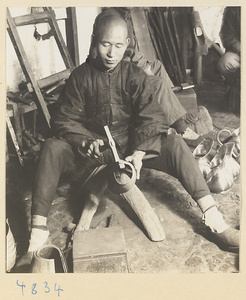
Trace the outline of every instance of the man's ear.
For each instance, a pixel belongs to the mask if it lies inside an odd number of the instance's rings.
[[[89,54],[92,59],[96,59],[97,55],[96,43],[96,39],[94,35],[91,35],[91,44],[89,52]]]
[[[127,38],[127,46],[128,46],[131,40],[130,38]]]
[[[95,47],[96,43],[96,39],[94,34],[92,34],[91,37],[91,46],[94,47]]]

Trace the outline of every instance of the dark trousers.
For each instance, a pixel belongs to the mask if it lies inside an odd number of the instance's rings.
[[[70,145],[63,141],[55,139],[48,139],[45,143],[39,157],[33,191],[32,206],[32,215],[48,216],[49,210],[52,202],[54,198],[60,177],[64,173],[75,173],[77,169],[77,159]],[[162,144],[161,155],[155,158],[149,159],[144,161],[143,166],[149,168],[159,170],[169,174],[178,179],[186,190],[195,201],[209,194],[210,192],[199,168],[189,148],[182,139],[182,138],[176,135],[168,135],[168,137],[163,137]]]

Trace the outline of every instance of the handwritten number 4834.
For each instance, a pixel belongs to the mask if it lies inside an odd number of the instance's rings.
[[[33,283],[31,288],[31,292],[34,296],[35,295],[38,293],[39,289],[36,283]],[[47,281],[45,281],[44,284],[44,286],[42,290],[45,293],[50,293],[51,289]],[[24,296],[24,290],[26,287],[26,285],[22,282],[21,284],[17,279],[16,285],[17,283],[17,286],[21,287],[22,292],[22,296]],[[60,296],[60,292],[64,290],[60,288],[60,284],[57,288],[57,284],[55,283],[54,287],[54,291],[57,292],[57,293],[58,298]]]

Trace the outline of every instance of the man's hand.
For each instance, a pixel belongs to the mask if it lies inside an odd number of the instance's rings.
[[[82,141],[81,146],[83,149],[84,147],[85,154],[90,157],[99,158],[101,154],[100,150],[100,146],[104,146],[104,144],[103,140],[99,139],[94,139],[96,140],[86,140]]]
[[[136,179],[140,179],[140,173],[142,166],[142,160],[145,154],[145,152],[141,151],[135,151],[132,155],[125,158],[125,160],[132,163],[136,171]]]
[[[146,74],[149,75],[153,76],[154,75],[151,69],[151,66],[149,65],[148,64],[147,68],[143,69]]]
[[[230,60],[229,59],[226,65],[225,63],[225,67],[228,71],[232,72],[235,72],[240,66],[240,60],[233,56]]]

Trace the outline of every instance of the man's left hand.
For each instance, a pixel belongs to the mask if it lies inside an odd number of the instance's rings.
[[[132,163],[136,171],[136,179],[140,179],[140,173],[142,166],[142,160],[145,154],[145,152],[141,151],[135,151],[133,154],[125,158],[125,160]]]
[[[147,68],[143,69],[146,74],[152,76],[154,76],[153,72],[152,72],[150,64],[149,66],[148,64]]]

